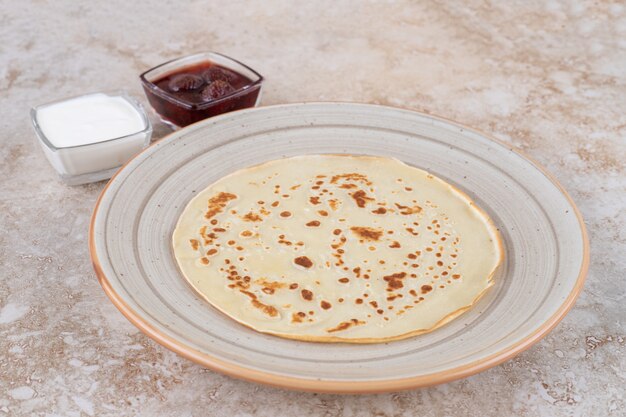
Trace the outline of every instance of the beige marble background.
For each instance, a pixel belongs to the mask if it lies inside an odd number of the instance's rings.
[[[619,1],[390,1],[136,2],[18,1],[0,0],[0,415],[83,416],[415,416],[625,416],[626,226],[626,5]],[[203,50],[220,51],[249,63],[267,77],[264,104],[318,100],[344,100],[404,106],[442,115],[488,132],[524,150],[551,170],[571,193],[586,218],[592,244],[592,262],[588,282],[575,308],[547,338],[517,358],[472,378],[428,389],[374,396],[341,396],[294,393],[242,382],[208,371],[158,346],[127,322],[103,294],[91,269],[86,242],[90,211],[104,183],[69,188],[58,181],[37,145],[28,118],[30,106],[89,91],[124,88],[144,100],[137,74],[167,59]],[[157,123],[155,138],[169,131]]]

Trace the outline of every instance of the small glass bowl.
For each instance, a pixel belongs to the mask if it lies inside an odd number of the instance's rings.
[[[124,91],[116,91],[112,92],[99,92],[86,94],[63,99],[48,103],[32,108],[30,112],[31,121],[40,144],[47,158],[64,182],[69,185],[76,185],[100,181],[111,178],[116,171],[136,154],[149,145],[152,132],[152,126],[142,105]],[[95,94],[103,94],[113,97],[119,97],[125,100],[137,111],[143,122],[143,129],[124,136],[112,138],[102,141],[73,146],[57,147],[47,138],[38,121],[38,112],[45,108],[70,100]]]
[[[216,115],[232,111],[256,106],[260,103],[263,77],[251,68],[236,60],[215,52],[204,52],[172,60],[157,66],[141,74],[140,78],[146,95],[152,107],[163,122],[176,129]],[[183,100],[177,97],[170,92],[157,86],[156,82],[168,75],[179,71],[184,68],[207,62],[213,63],[226,68],[250,79],[250,83],[221,98],[202,103],[194,103]]]

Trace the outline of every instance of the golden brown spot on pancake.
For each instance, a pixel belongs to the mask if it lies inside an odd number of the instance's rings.
[[[261,302],[256,299],[252,299],[254,300],[251,300],[252,305],[257,308],[264,312],[265,314],[271,317],[274,317],[278,315],[278,312],[276,308],[272,306],[265,304]]]
[[[306,226],[311,227],[316,227],[320,226],[321,223],[319,221],[315,220],[314,220],[307,223],[306,222]]]
[[[306,256],[299,256],[301,257],[297,257],[294,259],[294,263],[307,269],[313,266],[313,262]]]
[[[328,216],[328,212],[324,210],[319,210],[318,213],[319,214],[324,217]]]
[[[288,198],[291,196],[288,194],[283,194],[282,197],[284,198]]]
[[[343,283],[347,283],[349,282],[349,278],[345,277],[343,278],[338,279],[338,282]]]
[[[365,324],[365,322],[353,318],[350,321],[344,322],[339,323],[336,327],[329,329],[325,330],[329,333],[346,330],[347,329],[351,327],[360,325]]]
[[[262,218],[257,214],[251,211],[242,217],[244,221],[253,222],[257,222],[262,221]]]
[[[271,205],[272,207],[276,207],[280,204],[279,201],[274,201]]]
[[[412,288],[409,292],[409,294],[413,296],[417,296],[417,292],[413,289]]]
[[[221,192],[216,195],[212,197],[208,200],[208,210],[205,214],[205,218],[209,219],[213,217],[217,214],[221,212],[227,205],[229,201],[237,198],[237,196],[233,194],[225,192]]]
[[[422,285],[420,289],[422,294],[426,294],[432,290],[433,289],[431,285]]]
[[[396,273],[386,276],[382,277],[388,284],[387,291],[392,291],[396,289],[402,288],[404,286],[402,280],[403,279],[408,275],[404,272],[398,272],[400,273]]]
[[[362,304],[363,302],[364,301],[360,298],[356,298],[358,299],[355,299],[355,303],[358,304]]]
[[[311,301],[313,298],[313,294],[311,291],[304,289],[301,291],[302,298],[308,301]]]
[[[326,301],[321,301],[320,305],[322,309],[327,310],[331,308],[332,307],[331,303],[330,303]]]
[[[278,289],[285,288],[288,284],[276,281],[268,281],[262,278],[254,281],[257,284],[263,287],[263,292],[273,294],[276,289]]]
[[[453,273],[452,278],[457,279],[458,279],[462,276],[459,274],[454,274]]]
[[[383,207],[380,207],[372,211],[372,213],[377,214],[385,214],[387,211],[388,210]]]
[[[335,229],[333,232],[334,235],[339,235],[341,232],[341,230],[339,229]]]
[[[351,231],[355,233],[358,236],[367,240],[376,241],[382,236],[383,230],[366,227],[350,227]]]
[[[218,220],[216,219],[212,219],[210,222],[211,225],[216,225],[218,224]]]
[[[226,231],[226,229],[219,227],[218,228],[214,228],[213,231],[220,233],[222,233]]]
[[[199,246],[199,241],[195,239],[190,239],[189,241],[191,246],[193,250],[198,250]]]
[[[206,254],[209,256],[213,255],[218,252],[218,250],[214,248],[212,248],[208,250]]]
[[[253,232],[249,230],[245,230],[240,233],[241,238],[242,237],[251,237],[253,234]]]
[[[401,246],[399,242],[395,241],[392,241],[394,242],[390,245],[388,246],[391,248],[400,248]]]
[[[378,308],[378,303],[375,301],[370,301],[369,303],[372,307],[377,308]]]
[[[309,200],[311,204],[316,205],[320,204],[319,197],[315,196],[314,197],[310,197]]]
[[[233,245],[236,243],[234,240],[229,240],[227,243],[227,244],[232,246]]]
[[[359,190],[350,194],[350,195],[355,201],[358,207],[363,208],[365,207],[368,201],[374,201],[374,199],[368,196],[367,195],[364,190]]]
[[[292,313],[292,318],[291,322],[294,323],[301,323],[306,316],[306,313],[302,312]]]
[[[329,200],[329,202],[330,207],[334,210],[337,210],[338,204],[338,200],[334,199]]]
[[[414,190],[410,187],[405,187],[405,190],[407,191],[411,191]]]
[[[419,213],[423,210],[420,206],[416,205],[412,207],[406,206],[396,203],[395,202],[395,206],[400,210],[400,214],[405,215],[409,215]]]
[[[342,303],[343,301],[344,303],[344,299],[342,298],[338,298],[338,302]]]
[[[360,273],[361,269],[360,267],[356,267],[352,270],[353,272],[356,276],[358,279],[361,275]]]
[[[297,289],[299,285],[297,283],[293,283],[289,285],[289,289]]]
[[[291,212],[287,211],[284,211],[280,213],[280,216],[284,218],[291,217]]]
[[[371,185],[371,182],[369,181],[365,175],[357,173],[346,173],[344,174],[334,175],[331,179],[330,183],[333,184],[337,183],[339,180],[343,180],[355,182],[362,182],[366,184],[367,185]]]
[[[411,234],[415,236],[419,235],[419,232],[417,232],[412,228],[410,227],[405,229]]]
[[[345,189],[350,189],[357,188],[357,185],[353,184],[349,184],[350,183],[346,184],[342,184],[340,187],[340,188]]]
[[[256,295],[248,291],[240,289],[240,292],[246,295],[252,299],[256,299],[257,297]]]
[[[292,190],[295,190],[301,187],[301,185],[299,184],[297,185],[295,185],[289,188]]]
[[[209,259],[205,257],[201,257],[203,258],[200,258],[200,260],[204,265],[208,265],[209,263]]]
[[[246,290],[240,289],[239,291],[244,294],[251,298],[251,303],[254,307],[259,309],[271,317],[274,317],[278,315],[278,311],[275,307],[265,304],[259,301],[258,300],[256,295]]]

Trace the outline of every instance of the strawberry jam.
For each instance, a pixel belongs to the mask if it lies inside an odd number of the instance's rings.
[[[259,79],[254,80],[240,73],[207,60],[201,62],[177,68],[163,75],[158,75],[150,81],[149,74],[153,69],[142,75],[143,86],[147,97],[152,107],[166,123],[180,127],[220,114],[256,105],[260,92],[262,77],[253,72]]]

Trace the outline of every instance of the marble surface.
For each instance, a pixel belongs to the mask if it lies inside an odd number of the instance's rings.
[[[454,416],[617,416],[625,414],[626,361],[625,356],[626,226],[626,6],[620,1],[484,1],[306,2],[272,1],[256,2],[58,2],[0,0],[0,273],[0,415],[118,416],[125,415],[164,416]],[[164,60],[203,50],[217,50],[245,61],[267,77],[264,104],[305,101],[344,100],[408,107],[442,115],[483,130],[525,151],[555,174],[572,194],[587,221],[592,247],[591,268],[583,294],[566,319],[540,343],[509,362],[467,379],[427,389],[382,395],[342,396],[295,393],[235,380],[204,369],[155,344],[128,322],[105,297],[91,269],[86,242],[91,209],[104,183],[69,188],[58,181],[34,139],[28,116],[29,107],[48,101],[95,90],[125,88],[144,101],[137,75]],[[156,122],[155,137],[162,137],[169,130]]]

